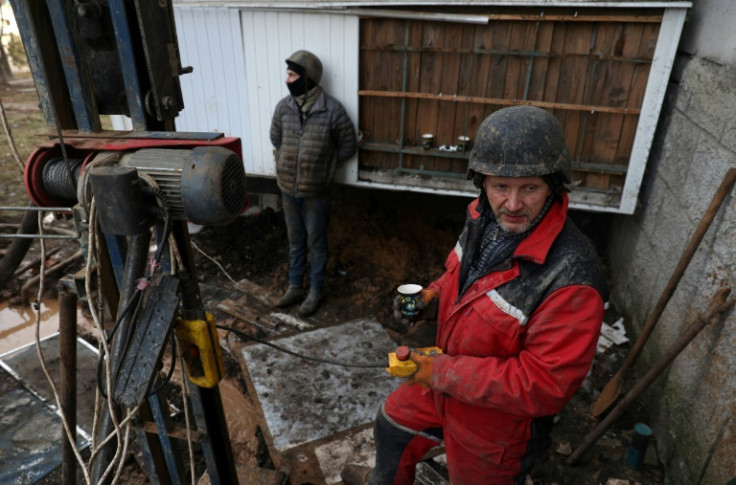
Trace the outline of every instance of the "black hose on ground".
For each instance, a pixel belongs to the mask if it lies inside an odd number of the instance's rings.
[[[25,257],[34,239],[28,238],[18,238],[13,240],[5,255],[0,262],[0,290],[5,288],[12,278],[15,272]],[[17,234],[36,234],[38,231],[38,213],[34,211],[26,211],[20,224],[18,229]],[[34,207],[33,203],[29,203],[29,207]]]

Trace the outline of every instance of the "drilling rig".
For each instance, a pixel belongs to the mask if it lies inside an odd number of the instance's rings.
[[[75,221],[91,272],[67,280],[76,296],[101,308],[104,345],[98,372],[105,403],[97,432],[99,442],[114,432],[126,411],[135,410],[136,428],[148,478],[154,484],[183,483],[180,444],[167,429],[164,391],[170,377],[162,373],[162,357],[169,346],[178,349],[186,368],[185,377],[202,452],[212,484],[238,484],[218,383],[223,376],[223,361],[213,317],[203,309],[189,237],[188,222],[204,225],[227,225],[245,209],[247,201],[240,140],[217,133],[184,133],[175,131],[175,118],[184,107],[178,78],[193,70],[181,65],[171,0],[11,0],[47,126],[47,139],[38,145],[25,164],[25,186],[32,202],[28,214],[44,211]],[[110,483],[109,465],[120,448],[114,439],[98,449],[91,466],[91,483]],[[119,131],[102,129],[102,117],[120,115],[128,117],[133,130]],[[64,448],[63,483],[75,483],[74,456]]]

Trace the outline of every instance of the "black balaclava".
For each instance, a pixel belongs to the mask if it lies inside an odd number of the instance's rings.
[[[311,89],[316,86],[316,83],[306,75],[305,68],[288,60],[286,61],[288,69],[293,71],[299,75],[299,79],[290,83],[286,83],[287,88],[292,96],[300,96],[306,94]]]

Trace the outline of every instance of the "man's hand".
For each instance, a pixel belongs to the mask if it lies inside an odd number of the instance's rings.
[[[436,291],[429,289],[423,289],[417,302],[416,308],[420,311],[418,316],[414,320],[410,320],[403,316],[401,312],[401,296],[397,295],[394,299],[393,303],[394,317],[395,320],[408,328],[413,327],[417,321],[427,321],[431,323],[436,323],[439,300]]]
[[[426,354],[412,350],[408,358],[417,365],[417,371],[409,377],[407,382],[411,385],[417,384],[426,388],[431,389],[431,377],[433,372],[434,358],[434,354]]]

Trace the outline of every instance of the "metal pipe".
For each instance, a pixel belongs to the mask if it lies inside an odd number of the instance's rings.
[[[76,441],[77,384],[76,379],[76,365],[77,361],[76,344],[77,322],[76,318],[77,302],[77,297],[65,284],[58,284],[59,302],[59,345],[60,367],[60,402],[62,414],[65,418],[74,440]],[[62,474],[61,485],[74,485],[76,481],[76,458],[73,447],[62,425]]]
[[[347,15],[388,18],[398,15],[403,15],[397,18],[409,18],[413,19],[475,23],[484,24],[491,20],[510,18],[524,21],[529,17],[519,14],[500,15],[488,14],[483,15],[461,14],[449,14],[441,13],[442,17],[430,18],[424,16],[434,13],[363,8],[367,7],[406,7],[406,1],[333,1],[304,2],[290,1],[251,1],[247,2],[230,0],[214,2],[219,7],[286,12],[308,12],[318,10],[322,14]],[[590,7],[599,8],[692,8],[692,1],[574,1],[566,0],[546,6],[582,8]],[[538,0],[499,0],[483,1],[473,0],[462,2],[453,2],[452,7],[484,6],[505,7],[543,7]],[[213,0],[187,1],[187,6],[195,7],[212,6]],[[414,2],[418,6],[437,7],[437,2]],[[566,16],[573,19],[584,16],[576,13]]]
[[[7,233],[0,233],[0,238],[17,239],[77,239],[82,236],[78,231],[75,233],[71,231],[61,234],[54,235],[48,234],[38,234],[37,215],[32,213],[58,212],[72,214],[76,223],[76,216],[71,207],[39,207],[32,204],[26,207],[14,206],[0,206],[0,212],[6,211],[21,212],[25,212],[23,220],[19,226],[19,230],[15,234]],[[30,241],[24,244],[31,245]],[[78,228],[78,223],[74,225]]]

